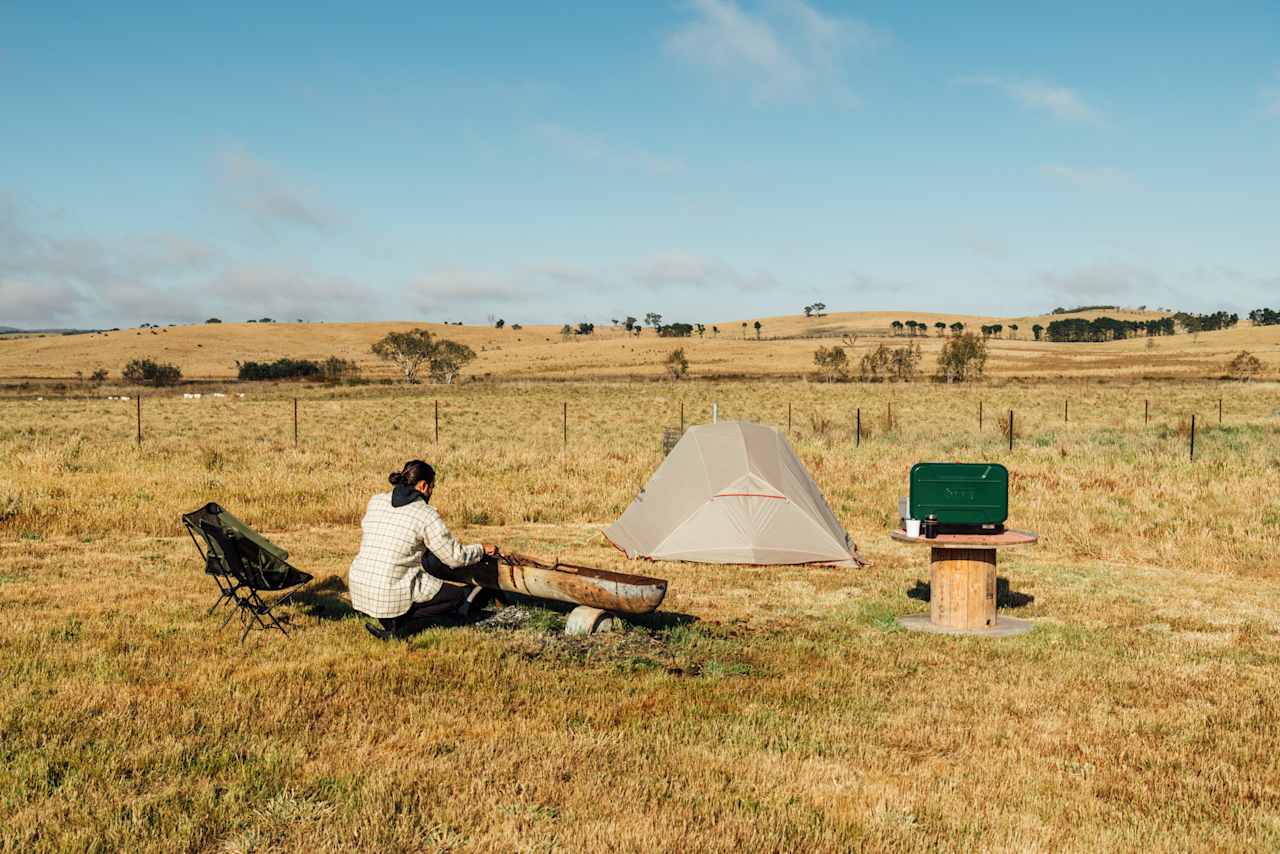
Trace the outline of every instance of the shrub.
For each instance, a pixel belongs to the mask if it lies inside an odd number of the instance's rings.
[[[222,324],[222,319],[215,317],[211,317],[204,322],[207,324]]]
[[[130,360],[122,372],[122,378],[127,382],[140,385],[149,385],[157,387],[175,385],[180,381],[182,374],[180,369],[175,365],[156,362],[149,358]]]
[[[686,356],[683,348],[677,348],[670,353],[664,362],[664,366],[668,374],[673,381],[681,379],[687,375],[689,367],[689,362]]]
[[[830,348],[818,347],[814,354],[814,362],[823,378],[828,382],[843,382],[849,380],[849,360],[844,348],[840,346],[833,346]]]
[[[906,382],[915,379],[919,373],[918,367],[921,356],[919,344],[912,344],[892,349],[881,343],[875,350],[864,355],[860,363],[859,371],[860,379],[865,382],[896,381]]]
[[[970,333],[949,339],[945,342],[938,356],[938,377],[946,382],[963,382],[982,378],[988,354],[986,340]]]
[[[238,363],[238,379],[246,381],[280,380],[295,379],[306,379],[319,376],[322,368],[316,361],[301,359],[280,358],[273,362],[252,362]]]
[[[320,363],[320,374],[323,380],[330,383],[336,383],[346,380],[356,380],[360,374],[360,368],[354,361],[346,360],[336,356],[331,356]]]
[[[1263,370],[1263,365],[1260,359],[1247,351],[1241,351],[1227,365],[1228,374],[1234,378],[1247,382]]]

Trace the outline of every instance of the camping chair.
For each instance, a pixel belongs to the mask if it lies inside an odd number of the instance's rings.
[[[237,612],[245,628],[239,641],[243,642],[250,630],[276,628],[287,636],[287,632],[271,610],[285,603],[314,577],[287,564],[288,554],[216,503],[211,503],[181,518],[205,564],[205,572],[213,577],[221,593],[207,613],[211,615],[225,600],[233,607],[222,625],[223,629]],[[269,604],[260,597],[259,591],[282,591],[295,588]]]

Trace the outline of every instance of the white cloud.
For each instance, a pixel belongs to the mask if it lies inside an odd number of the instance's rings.
[[[228,320],[267,316],[282,320],[298,318],[315,319],[317,315],[341,319],[358,316],[368,307],[373,295],[366,285],[344,276],[311,270],[306,264],[259,263],[233,265],[193,287],[190,296],[223,312]]]
[[[108,242],[77,236],[49,236],[38,226],[39,212],[19,207],[12,198],[0,193],[0,313],[0,325],[10,322],[37,326],[70,325],[97,327],[152,322],[197,321],[214,314],[229,319],[265,315],[286,317],[357,316],[368,309],[371,293],[366,287],[348,279],[310,270],[305,264],[244,264],[236,261],[216,247],[177,235],[166,233],[121,237]]]
[[[1129,172],[1112,167],[1073,166],[1061,164],[1047,164],[1040,167],[1041,174],[1067,184],[1078,189],[1101,192],[1114,192],[1135,189],[1139,184]]]
[[[695,289],[747,293],[769,291],[779,287],[779,280],[767,270],[742,270],[718,258],[681,251],[672,251],[617,264],[590,267],[554,259],[514,265],[505,269],[473,269],[450,267],[431,271],[415,279],[407,290],[413,307],[428,313],[452,312],[456,314],[479,305],[487,309],[504,311],[541,309],[547,317],[602,294],[631,292],[638,287],[648,290]]]
[[[1152,270],[1126,262],[1115,261],[1095,263],[1064,272],[1053,272],[1041,274],[1041,279],[1057,296],[1078,299],[1112,301],[1120,301],[1134,296],[1159,293],[1166,285],[1161,276]]]
[[[484,303],[505,305],[519,302],[541,291],[540,283],[534,277],[522,283],[520,275],[512,271],[472,270],[458,268],[448,268],[429,272],[415,280],[410,286],[409,291],[412,301],[423,310],[436,311],[461,303],[465,304]]]
[[[1102,123],[1103,119],[1099,111],[1087,103],[1081,94],[1066,86],[1033,79],[1010,78],[992,75],[979,75],[962,78],[956,82],[963,84],[982,86],[998,91],[1026,107],[1047,113],[1057,120],[1064,123],[1094,125]]]
[[[813,101],[823,97],[849,106],[858,100],[848,89],[844,65],[850,53],[882,43],[886,39],[871,26],[852,18],[825,14],[802,0],[773,0],[751,12],[732,0],[691,0],[692,19],[668,36],[663,46],[671,56],[720,77],[746,84],[755,100],[768,103]]]
[[[0,278],[0,325],[27,328],[57,326],[61,324],[73,325],[87,298],[82,292],[65,282],[42,283],[38,284],[28,281]]]
[[[252,154],[240,144],[220,148],[215,154],[214,159],[220,190],[230,204],[250,214],[261,224],[281,224],[323,231],[331,229],[341,220],[337,213],[317,199],[314,191],[286,177],[275,167]]]
[[[648,288],[688,287],[727,288],[745,292],[756,292],[772,290],[780,284],[773,274],[763,270],[743,271],[718,258],[680,251],[673,251],[644,258],[630,265],[629,278],[634,282]]]
[[[628,172],[637,172],[654,177],[663,177],[683,173],[686,165],[681,159],[653,153],[642,148],[619,145],[601,136],[580,132],[552,122],[543,122],[535,125],[533,129],[535,136],[571,158],[580,162]]]

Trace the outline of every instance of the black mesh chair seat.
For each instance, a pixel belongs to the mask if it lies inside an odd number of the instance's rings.
[[[216,503],[211,503],[182,517],[182,521],[205,563],[205,572],[214,577],[221,594],[207,613],[211,614],[226,600],[234,606],[223,624],[224,628],[234,614],[239,614],[245,627],[241,637],[242,643],[250,630],[276,628],[288,635],[272,609],[285,603],[314,577],[288,564],[287,553]],[[279,592],[295,588],[269,604],[260,597],[258,592]]]

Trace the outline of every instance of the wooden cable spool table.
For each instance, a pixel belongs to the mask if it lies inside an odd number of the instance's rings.
[[[930,545],[930,613],[900,617],[898,623],[909,630],[948,634],[986,636],[1011,636],[1029,631],[1034,626],[1030,621],[996,615],[998,548],[1034,544],[1039,536],[1031,532],[1007,529],[998,534],[938,534],[935,538],[913,537],[899,529],[889,533],[892,539],[900,542]]]

